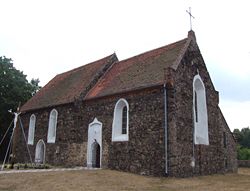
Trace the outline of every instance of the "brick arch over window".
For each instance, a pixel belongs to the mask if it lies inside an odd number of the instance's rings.
[[[30,118],[29,125],[28,141],[28,144],[33,145],[34,143],[35,128],[36,121],[36,117],[33,113]]]
[[[127,101],[124,99],[122,98],[118,100],[115,106],[114,113],[112,129],[112,141],[128,141],[129,139],[129,105]]]
[[[56,134],[57,120],[58,113],[56,109],[53,109],[50,113],[49,122],[48,133],[47,138],[47,142],[50,143],[55,143],[56,138]]]
[[[208,117],[207,113],[206,94],[205,87],[203,82],[199,74],[195,76],[193,80],[193,104],[194,124],[194,140],[195,144],[200,144],[209,145],[208,128]]]

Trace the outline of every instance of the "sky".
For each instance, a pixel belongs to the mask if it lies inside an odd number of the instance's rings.
[[[120,60],[122,60],[176,41],[186,38],[190,27],[189,16],[186,11],[190,6],[194,17],[192,21],[192,27],[195,32],[198,44],[215,87],[220,93],[220,107],[231,130],[250,126],[250,27],[249,23],[250,13],[250,0],[212,0],[208,1],[192,0],[104,0],[0,0],[0,56],[5,56],[12,59],[15,67],[25,73],[28,79],[39,78],[43,86],[56,75],[63,72],[102,58],[115,52]]]

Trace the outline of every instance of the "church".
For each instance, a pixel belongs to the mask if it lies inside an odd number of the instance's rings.
[[[231,172],[237,172],[237,161],[236,142],[219,107],[219,92],[215,89],[196,41],[195,33],[191,30],[186,38],[173,43],[121,61],[113,54],[101,59],[63,73],[56,76],[21,107],[21,118],[27,140],[22,139],[21,128],[17,128],[14,137],[13,150],[16,162],[30,162],[26,144],[29,149],[31,158],[34,163],[68,167],[81,166],[91,168],[97,168],[110,169],[135,173],[143,175],[179,177],[186,177]]]

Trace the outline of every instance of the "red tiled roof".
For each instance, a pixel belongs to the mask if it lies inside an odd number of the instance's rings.
[[[72,102],[76,99],[80,97],[84,92],[84,91],[88,91],[91,87],[90,86],[93,81],[97,77],[98,73],[104,69],[110,63],[118,60],[115,54],[106,57],[102,59],[80,67],[64,73],[60,74],[55,77],[45,86],[38,92],[28,101],[22,106],[21,111],[25,111],[58,105]]]
[[[85,99],[91,99],[104,96],[122,92],[141,88],[160,84],[164,82],[164,68],[172,67],[175,68],[176,64],[179,60],[180,56],[182,56],[183,50],[185,51],[185,48],[188,42],[188,38],[182,40],[154,50],[149,51],[134,57],[115,63],[109,71],[99,81],[90,91],[87,95]]]

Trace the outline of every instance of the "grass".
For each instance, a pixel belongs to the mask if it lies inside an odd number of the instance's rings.
[[[224,191],[222,190],[229,191],[235,190],[240,191],[250,190],[250,168],[240,168],[238,174],[217,175],[188,178],[183,178],[179,179],[175,178],[168,178],[148,177],[127,173],[109,170],[104,170],[90,171],[86,170],[78,171],[52,172],[27,173],[9,174],[0,174],[0,191],[14,191],[18,190],[23,191],[33,191],[37,190],[42,191],[61,191],[72,190],[101,191],[142,191],[161,191],[165,190],[176,191]]]

